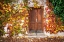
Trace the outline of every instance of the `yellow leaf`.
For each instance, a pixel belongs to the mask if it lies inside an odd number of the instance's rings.
[[[21,19],[24,20],[26,18],[24,17]]]
[[[20,18],[20,16],[16,17],[19,18]]]
[[[15,11],[11,11],[14,13],[15,15]]]
[[[23,10],[19,10],[19,12],[23,12]]]
[[[4,11],[8,12],[10,11],[6,10]]]
[[[11,9],[8,10],[11,11]]]
[[[5,9],[5,7],[2,8]]]
[[[29,15],[30,14],[25,14],[25,16]]]

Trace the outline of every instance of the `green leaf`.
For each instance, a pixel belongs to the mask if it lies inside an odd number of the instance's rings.
[[[53,11],[54,10],[55,15],[56,15],[61,18],[62,18],[62,21],[64,21],[64,0],[50,0],[51,4],[52,3],[54,7]]]

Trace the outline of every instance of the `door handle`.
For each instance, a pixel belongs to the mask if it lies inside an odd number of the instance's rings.
[[[37,23],[37,19],[36,17],[36,21]]]

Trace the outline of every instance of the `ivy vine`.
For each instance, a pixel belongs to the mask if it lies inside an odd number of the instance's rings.
[[[60,17],[62,22],[64,22],[64,0],[50,0],[50,1],[54,7],[54,9],[53,10],[56,16]]]

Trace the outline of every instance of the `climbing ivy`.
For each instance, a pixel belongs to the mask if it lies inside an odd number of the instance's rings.
[[[50,0],[50,1],[54,7],[53,10],[56,16],[60,17],[62,19],[60,20],[64,22],[64,0]]]

